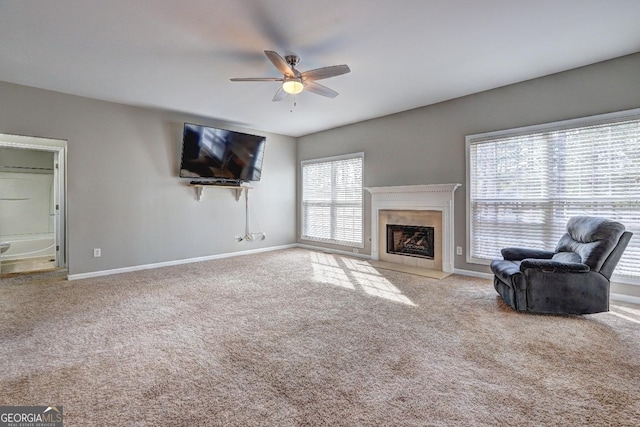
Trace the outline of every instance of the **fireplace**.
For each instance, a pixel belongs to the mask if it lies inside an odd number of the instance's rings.
[[[378,221],[378,247],[379,261],[432,270],[442,270],[442,213],[434,210],[392,209],[379,210]],[[391,244],[392,250],[389,250]]]
[[[424,226],[416,226],[393,224],[386,224],[387,234],[386,244],[387,248],[387,253],[399,255],[416,257],[434,260],[434,227]]]
[[[371,187],[365,188],[371,195],[371,259],[377,261],[451,273],[454,269],[454,192],[461,184],[437,184],[433,185],[420,185],[381,187]],[[433,250],[425,255],[425,251],[421,249],[411,254],[390,252],[402,252],[394,250],[390,251],[387,242],[388,230],[387,225],[397,225],[407,227],[406,230],[411,230],[411,227],[428,227],[433,228]]]

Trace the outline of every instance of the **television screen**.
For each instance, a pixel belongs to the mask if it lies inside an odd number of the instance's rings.
[[[219,180],[242,181],[260,181],[266,137],[185,123],[183,133],[183,143],[180,173],[180,177],[191,178],[203,178]]]

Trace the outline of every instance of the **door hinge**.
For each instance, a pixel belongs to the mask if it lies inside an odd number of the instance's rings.
[[[58,245],[56,245],[56,251],[59,251],[60,250],[60,246]]]

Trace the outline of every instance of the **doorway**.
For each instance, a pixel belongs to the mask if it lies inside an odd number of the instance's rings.
[[[3,249],[0,255],[0,274],[28,273],[67,268],[66,197],[66,141],[5,134],[0,134],[0,239]]]

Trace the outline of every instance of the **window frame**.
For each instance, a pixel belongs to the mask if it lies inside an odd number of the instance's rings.
[[[548,123],[469,135],[465,139],[466,145],[465,149],[466,161],[466,242],[466,262],[472,264],[489,265],[491,261],[483,258],[473,258],[471,252],[473,235],[472,200],[472,178],[471,149],[473,144],[499,139],[512,138],[541,133],[567,130],[584,127],[611,124],[628,120],[640,120],[640,108],[585,117]],[[613,279],[617,282],[640,285],[640,278],[616,275],[614,271]],[[635,232],[634,238],[640,238],[640,233]]]
[[[364,239],[364,204],[364,152],[357,152],[348,154],[303,160],[300,163],[300,227],[299,231],[301,240],[329,244],[333,245],[360,248],[364,248],[365,244]],[[331,238],[324,238],[309,236],[305,236],[305,205],[304,170],[304,166],[312,164],[331,163],[353,159],[360,159],[361,164],[362,178],[360,184],[361,197],[360,200],[360,214],[361,220],[359,242],[349,242]]]

